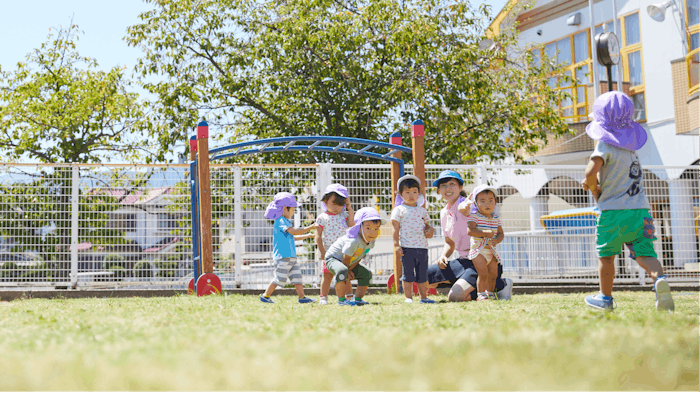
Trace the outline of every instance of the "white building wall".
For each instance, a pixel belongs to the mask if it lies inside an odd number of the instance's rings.
[[[659,3],[659,0],[617,0],[618,16],[623,16],[635,11],[639,12],[640,30],[642,41],[642,56],[647,112],[647,122],[643,125],[648,132],[649,142],[638,152],[643,165],[690,165],[700,157],[700,136],[675,135],[675,129],[671,70],[671,61],[685,56],[679,12],[673,7],[666,10],[666,19],[662,22],[657,22],[650,18],[646,10],[649,5]],[[544,44],[574,33],[582,31],[590,27],[590,17],[588,6],[524,31],[519,36],[519,42],[522,47],[528,44]],[[594,5],[594,17],[596,25],[613,19],[612,0],[607,0]],[[568,26],[565,19],[577,12],[581,12],[581,24],[576,26]],[[537,0],[537,7],[550,1],[544,0]],[[541,35],[536,34],[541,30]]]

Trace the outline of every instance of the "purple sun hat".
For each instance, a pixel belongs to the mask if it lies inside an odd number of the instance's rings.
[[[327,187],[324,192],[322,198],[323,198],[328,194],[334,192],[339,195],[347,199],[349,195],[348,189],[342,185],[335,183],[337,184],[332,184]],[[327,212],[327,205],[322,201],[319,202],[323,212]],[[343,210],[346,209],[344,205]]]
[[[417,176],[411,175],[406,175],[402,177],[397,181],[396,197],[395,200],[394,207],[400,206],[404,202],[403,198],[399,194],[401,183],[409,179],[415,180],[418,183],[420,191],[421,180]],[[425,199],[423,195],[419,193],[419,196],[417,200],[416,205],[420,207],[425,203]]]
[[[477,186],[467,198],[467,203],[472,203],[470,211],[473,214],[479,212],[476,203],[476,199],[479,194],[485,191],[489,191],[493,192],[494,196],[498,198],[498,191],[493,187],[492,187],[485,184]],[[500,208],[497,204],[494,210],[494,215],[500,216]]]
[[[386,220],[381,217],[376,209],[368,207],[364,207],[357,211],[354,216],[355,225],[347,230],[346,234],[348,238],[357,238],[361,228],[363,222],[368,221],[380,220],[382,225],[386,224]]]
[[[622,148],[633,151],[640,149],[647,142],[647,132],[638,123],[633,120],[634,110],[634,105],[632,101],[626,94],[616,91],[601,94],[595,101],[593,105],[592,122],[587,125],[586,131],[590,138]]]
[[[275,195],[272,202],[268,205],[265,214],[266,219],[275,220],[282,216],[283,208],[286,207],[298,207],[299,205],[294,195],[288,192],[280,192]]]

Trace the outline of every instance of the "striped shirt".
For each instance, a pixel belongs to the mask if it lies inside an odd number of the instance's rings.
[[[476,223],[476,229],[481,231],[490,230],[497,232],[498,228],[501,224],[500,216],[494,213],[492,218],[487,218],[479,212],[471,214],[467,219],[467,222],[472,222]],[[496,252],[495,247],[488,242],[490,238],[478,237],[471,237],[469,259],[472,259],[479,255],[483,249],[488,243],[491,248],[496,259],[500,264],[500,258]]]

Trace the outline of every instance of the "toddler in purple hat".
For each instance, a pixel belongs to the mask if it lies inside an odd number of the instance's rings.
[[[585,171],[586,178],[582,183],[583,190],[591,191],[601,212],[597,222],[596,240],[599,263],[600,294],[585,297],[585,304],[593,308],[611,311],[614,307],[612,292],[615,269],[614,264],[615,256],[621,252],[622,244],[626,245],[632,258],[647,271],[654,281],[654,289],[656,293],[656,309],[674,311],[674,305],[669,286],[653,246],[655,228],[649,211],[650,206],[645,195],[643,184],[643,172],[636,151],[644,145],[647,139],[647,133],[640,125],[633,121],[634,106],[630,98],[622,92],[612,91],[599,96],[593,106],[593,120],[587,127],[587,134],[598,142]]]
[[[374,208],[362,208],[355,213],[354,220],[354,225],[347,230],[345,235],[337,239],[326,251],[325,259],[328,270],[335,276],[336,284],[336,294],[343,294],[347,286],[350,286],[350,281],[356,279],[358,283],[357,292],[354,300],[342,300],[337,304],[349,306],[368,304],[362,299],[369,285],[372,275],[368,267],[360,262],[375,245],[375,241],[379,235],[380,226],[386,222]]]
[[[277,286],[283,286],[288,280],[294,285],[299,298],[298,303],[308,303],[316,301],[304,296],[301,270],[297,264],[295,240],[301,240],[313,237],[313,234],[303,235],[314,229],[315,225],[311,225],[303,228],[294,228],[290,220],[294,216],[295,208],[299,206],[293,194],[286,192],[280,192],[274,196],[273,200],[268,206],[265,213],[267,219],[274,220],[273,239],[273,260],[276,266],[274,277],[264,294],[260,296],[260,301],[267,303],[274,303],[270,297]]]
[[[354,213],[351,205],[347,188],[340,184],[331,184],[325,190],[320,204],[323,212],[317,219],[316,224],[316,244],[320,255],[322,259],[322,269],[323,275],[321,283],[320,296],[320,304],[324,305],[328,303],[327,299],[333,275],[327,268],[326,263],[324,258],[327,250],[336,240],[344,235],[348,227],[354,226]],[[341,293],[337,294],[340,302],[345,300],[345,295],[352,294],[352,286],[348,286],[346,290]]]

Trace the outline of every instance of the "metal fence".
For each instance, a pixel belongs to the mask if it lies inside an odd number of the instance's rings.
[[[191,277],[191,221],[188,165],[38,165],[6,164],[0,166],[0,287],[148,288],[184,288]],[[225,288],[264,288],[272,278],[272,224],[262,216],[274,193],[291,190],[302,204],[293,219],[297,226],[312,223],[320,212],[318,198],[328,184],[338,182],[348,187],[354,208],[373,206],[388,218],[391,212],[390,165],[211,165],[211,177],[214,265]],[[541,218],[563,210],[594,207],[592,197],[580,189],[584,166],[485,166],[427,165],[426,180],[430,185],[443,169],[458,170],[467,182],[463,187],[468,193],[478,184],[487,182],[498,189],[505,239],[498,247],[504,264],[504,275],[519,283],[598,283],[594,224],[574,219],[567,227],[546,228]],[[655,248],[671,281],[698,283],[698,169],[694,167],[647,167],[637,176],[644,185],[656,227]],[[366,259],[376,285],[384,284],[393,270],[391,224],[383,226],[375,248]],[[313,287],[320,285],[320,265],[313,239],[298,242],[297,248],[305,283]],[[435,262],[444,248],[439,213],[444,204],[434,188],[427,188],[426,204],[437,233],[430,243],[431,264]],[[616,261],[618,283],[649,283],[649,278],[624,252]]]

